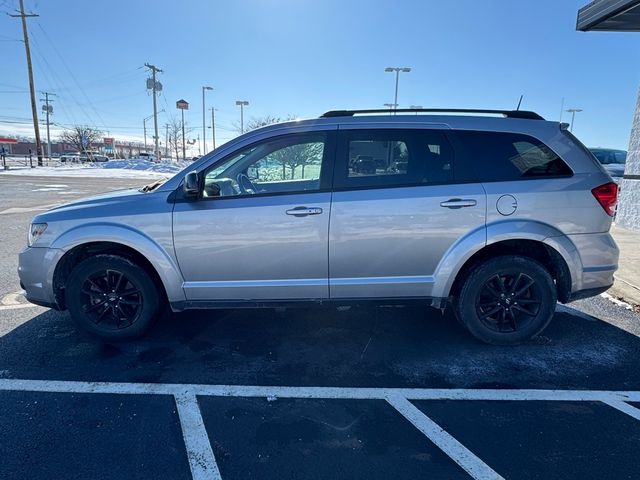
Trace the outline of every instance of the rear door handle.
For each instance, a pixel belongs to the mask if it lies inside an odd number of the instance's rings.
[[[299,206],[301,207],[296,207],[292,209],[286,210],[286,214],[298,217],[302,217],[310,215],[317,215],[322,214],[323,211],[322,208],[316,207],[309,207]]]
[[[477,201],[472,199],[467,199],[453,198],[446,201],[441,202],[439,206],[452,209],[457,209],[459,208],[477,206]]]

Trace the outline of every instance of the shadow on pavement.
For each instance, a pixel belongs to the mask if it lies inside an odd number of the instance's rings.
[[[640,338],[567,307],[562,309],[542,336],[518,347],[499,347],[484,345],[472,339],[448,312],[443,316],[434,309],[409,306],[403,308],[381,307],[353,307],[346,312],[327,307],[290,309],[280,313],[269,309],[196,311],[168,316],[156,324],[148,336],[135,342],[103,343],[77,330],[67,315],[52,311],[44,312],[0,338],[0,377],[62,380],[266,385],[456,388],[514,388],[640,390]]]

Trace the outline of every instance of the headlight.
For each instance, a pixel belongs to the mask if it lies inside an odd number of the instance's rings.
[[[32,246],[45,231],[47,227],[47,223],[34,223],[30,225],[28,237],[28,247]]]

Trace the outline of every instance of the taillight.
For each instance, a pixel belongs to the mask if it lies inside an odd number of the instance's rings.
[[[618,186],[615,182],[610,182],[594,188],[592,189],[592,193],[597,200],[608,215],[613,217],[615,213],[615,209],[617,204],[618,190]]]

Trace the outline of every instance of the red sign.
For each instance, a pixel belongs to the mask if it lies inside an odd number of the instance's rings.
[[[109,145],[113,146],[114,144],[114,138],[104,137],[103,142],[105,146]]]
[[[176,102],[176,107],[177,109],[188,110],[189,106],[188,102],[182,99]]]
[[[15,139],[6,137],[0,137],[0,144],[16,144],[19,142]]]

